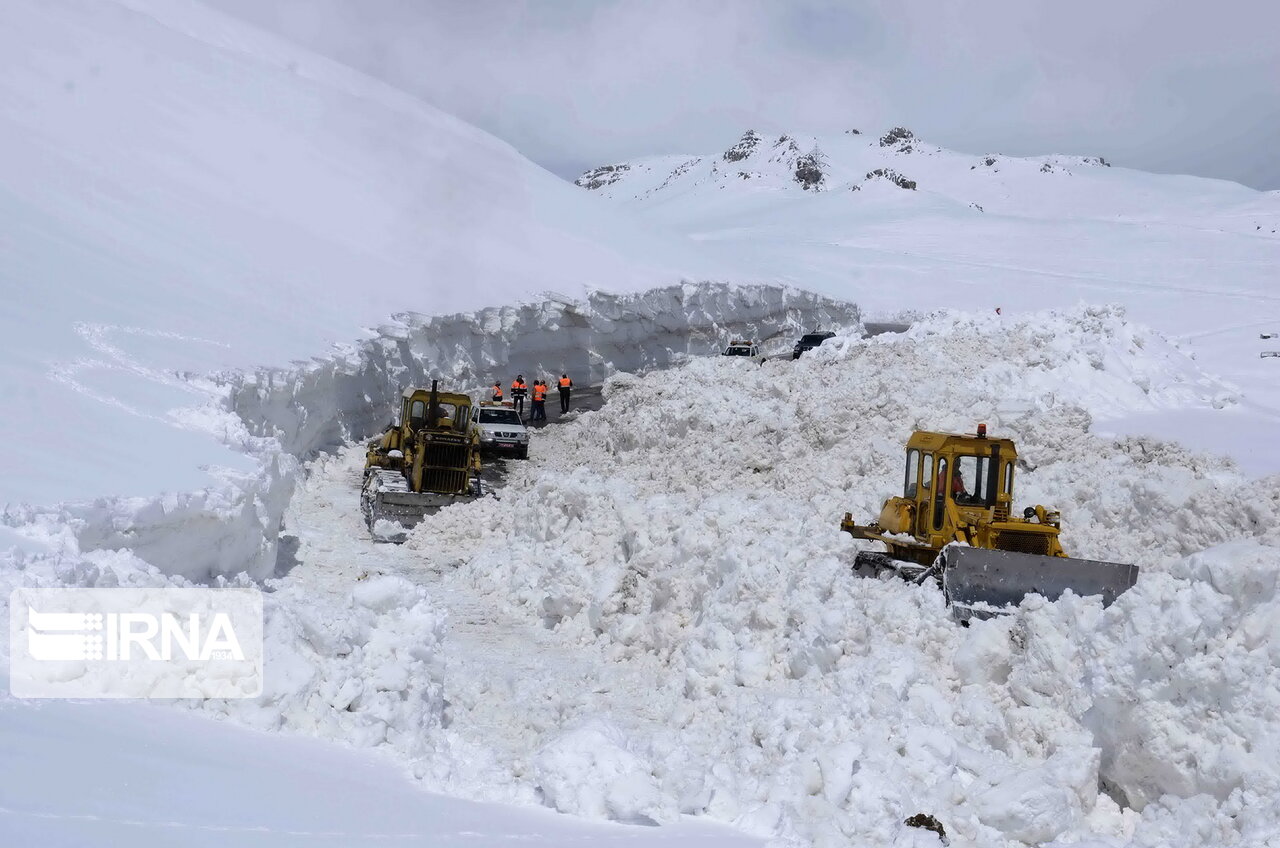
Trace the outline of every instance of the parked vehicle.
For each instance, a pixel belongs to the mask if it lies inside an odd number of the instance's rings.
[[[799,358],[802,354],[819,346],[826,340],[835,337],[835,332],[825,332],[815,331],[803,335],[797,342],[793,349],[793,360]]]

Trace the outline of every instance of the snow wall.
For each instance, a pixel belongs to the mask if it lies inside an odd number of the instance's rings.
[[[499,380],[505,387],[516,374],[550,379],[567,372],[578,386],[597,384],[617,372],[639,372],[670,367],[694,356],[716,354],[733,336],[759,340],[766,353],[788,352],[797,335],[816,327],[857,331],[862,325],[857,306],[797,289],[770,285],[742,286],[704,283],[674,285],[637,294],[591,293],[584,302],[554,297],[539,302],[445,316],[397,315],[394,323],[379,327],[377,336],[339,351],[329,359],[295,370],[265,370],[236,379],[231,395],[232,409],[256,436],[272,436],[294,457],[306,457],[379,432],[391,418],[403,388],[440,379],[445,386],[475,393]]]
[[[695,355],[712,355],[733,336],[757,338],[769,352],[787,351],[797,334],[819,326],[857,333],[862,326],[857,306],[782,286],[686,283],[623,296],[596,291],[583,302],[556,297],[538,302],[435,317],[403,312],[364,341],[338,346],[333,353],[293,367],[186,378],[218,400],[208,406],[179,411],[179,420],[259,459],[256,473],[218,472],[221,483],[197,492],[167,494],[157,498],[110,498],[51,507],[14,506],[5,511],[0,524],[22,528],[63,553],[127,549],[160,572],[202,583],[243,573],[256,580],[272,575],[278,566],[277,535],[303,459],[379,432],[389,422],[402,388],[439,378],[445,386],[475,392],[497,380],[507,383],[515,373],[553,375],[568,371],[578,385],[596,384],[612,373],[664,368]]]

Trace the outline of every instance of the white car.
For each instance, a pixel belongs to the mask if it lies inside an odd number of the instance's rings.
[[[528,459],[529,433],[520,415],[513,407],[511,401],[499,402],[483,401],[473,411],[473,421],[479,430],[482,450],[510,452],[520,459]]]
[[[723,356],[733,356],[748,357],[757,362],[762,362],[763,358],[760,353],[759,345],[755,342],[735,339],[724,349]]]

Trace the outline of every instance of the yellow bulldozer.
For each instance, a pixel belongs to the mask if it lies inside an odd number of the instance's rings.
[[[466,394],[439,392],[438,381],[433,381],[431,389],[411,388],[403,390],[398,421],[388,426],[384,433],[368,444],[361,499],[361,506],[369,529],[378,537],[399,541],[405,535],[393,525],[408,529],[419,523],[426,514],[449,504],[482,495],[479,433],[472,421],[472,399]],[[391,531],[378,527],[379,522],[391,522]]]
[[[1027,594],[1039,594],[1053,601],[1068,589],[1081,596],[1100,595],[1105,606],[1137,581],[1138,566],[1066,557],[1060,541],[1061,523],[1058,511],[1041,506],[1027,507],[1020,516],[1013,515],[1013,493],[1017,453],[1012,439],[988,437],[985,425],[979,425],[976,435],[916,431],[907,442],[903,495],[888,498],[875,522],[859,526],[847,512],[840,527],[855,538],[883,543],[885,552],[863,551],[857,554],[853,570],[862,577],[894,574],[918,583],[937,579],[957,619],[985,618],[1020,602]]]

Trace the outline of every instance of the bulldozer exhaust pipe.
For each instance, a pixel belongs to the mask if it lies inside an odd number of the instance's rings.
[[[428,427],[433,430],[438,426],[439,413],[438,390],[438,380],[433,379],[430,393],[428,409]]]

